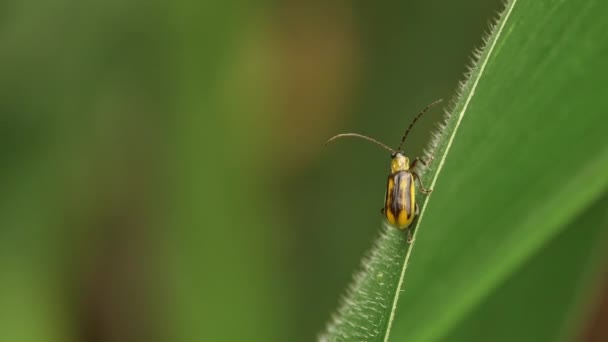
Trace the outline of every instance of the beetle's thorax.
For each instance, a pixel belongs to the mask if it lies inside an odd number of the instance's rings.
[[[409,161],[408,157],[405,156],[399,152],[397,152],[392,156],[391,165],[391,174],[396,173],[402,171],[408,171],[410,167],[409,165]]]

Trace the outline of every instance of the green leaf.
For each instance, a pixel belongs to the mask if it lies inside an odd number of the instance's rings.
[[[608,185],[608,147],[605,143],[605,113],[608,108],[608,100],[603,85],[607,67],[604,58],[608,41],[608,24],[603,20],[594,20],[599,13],[606,13],[608,5],[598,1],[586,2],[584,7],[572,0],[562,1],[509,1],[492,31],[451,107],[442,132],[436,136],[430,150],[436,159],[423,176],[423,183],[435,190],[421,202],[421,214],[416,226],[414,243],[408,247],[402,234],[393,229],[385,229],[363,265],[344,301],[322,336],[321,340],[395,340],[430,341],[442,339],[474,310],[479,309],[485,299],[567,228],[571,222],[604,195]],[[550,286],[552,278],[539,280],[539,286]],[[584,243],[585,239],[575,239],[572,243]]]
[[[519,269],[505,281],[468,316],[446,335],[446,341],[558,341],[562,340],[575,341],[574,335],[580,332],[578,326],[580,314],[595,291],[587,291],[598,279],[603,269],[605,257],[604,251],[608,222],[608,196],[605,196],[588,210],[574,218],[570,224],[544,246]]]

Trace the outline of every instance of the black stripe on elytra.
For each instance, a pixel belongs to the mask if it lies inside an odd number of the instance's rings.
[[[413,185],[413,177],[410,173],[406,172],[404,172],[404,177],[407,177],[407,184],[405,190],[405,197],[404,195],[405,201],[405,208],[408,221],[412,215],[411,204],[411,199],[410,194],[411,188]]]
[[[391,210],[395,216],[395,220],[403,208],[403,204],[401,200],[400,191],[400,185],[403,179],[403,171],[392,175],[394,182],[394,186],[392,194]]]

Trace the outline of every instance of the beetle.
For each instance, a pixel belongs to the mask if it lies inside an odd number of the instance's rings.
[[[417,181],[420,187],[420,191],[425,194],[431,193],[433,189],[428,189],[424,187],[419,175],[415,170],[418,162],[426,166],[432,161],[433,155],[427,161],[417,156],[410,165],[410,159],[403,153],[402,148],[404,142],[410,131],[418,119],[429,109],[443,100],[439,99],[425,107],[413,120],[406,130],[397,149],[393,149],[380,141],[364,135],[356,133],[344,133],[336,135],[327,140],[325,144],[326,145],[340,138],[349,137],[359,138],[373,143],[391,152],[390,172],[387,178],[387,182],[384,202],[384,206],[381,211],[388,223],[402,230],[408,230],[408,244],[412,239],[412,232],[408,229],[412,224],[419,213],[419,208],[416,202],[416,195],[415,182]]]

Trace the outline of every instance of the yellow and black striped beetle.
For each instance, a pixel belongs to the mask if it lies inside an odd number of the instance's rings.
[[[432,159],[426,161],[419,157],[415,158],[411,165],[408,157],[403,154],[402,149],[403,144],[409,132],[419,118],[430,108],[442,101],[441,99],[430,104],[426,107],[415,117],[406,130],[397,149],[393,149],[373,138],[363,135],[355,133],[345,133],[339,134],[327,140],[326,145],[340,138],[347,137],[351,137],[360,138],[376,144],[391,152],[391,162],[384,202],[384,207],[380,210],[390,224],[402,230],[408,229],[418,215],[419,210],[415,200],[416,191],[415,186],[416,179],[420,187],[420,191],[426,194],[432,192],[432,189],[426,189],[423,185],[418,174],[414,169],[419,161],[426,166]],[[411,242],[412,237],[410,229],[408,232],[408,242]]]

